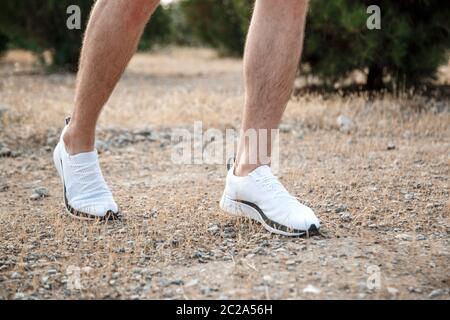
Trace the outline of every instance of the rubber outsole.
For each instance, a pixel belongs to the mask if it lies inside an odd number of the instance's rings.
[[[259,207],[255,204],[247,201],[231,199],[224,194],[223,195],[220,202],[220,206],[222,210],[230,214],[237,216],[241,216],[249,218],[258,222],[267,230],[272,233],[278,234],[286,236],[309,236],[319,234],[320,227],[318,229],[314,223],[306,230],[301,230],[293,229],[276,222],[269,219]]]

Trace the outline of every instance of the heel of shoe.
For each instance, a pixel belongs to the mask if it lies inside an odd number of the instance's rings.
[[[244,215],[241,208],[239,203],[230,199],[229,196],[228,198],[224,192],[220,201],[220,208],[224,211],[230,214],[240,216]]]
[[[59,147],[60,149],[60,143],[58,143],[54,150],[53,155],[53,161],[57,171],[61,179],[63,178],[63,176],[60,156],[60,152]]]

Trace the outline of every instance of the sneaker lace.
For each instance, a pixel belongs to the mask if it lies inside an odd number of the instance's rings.
[[[295,199],[285,188],[275,175],[270,175],[269,176],[265,176],[261,178],[259,180],[266,190],[272,193],[275,197],[280,198],[280,197],[292,199]]]

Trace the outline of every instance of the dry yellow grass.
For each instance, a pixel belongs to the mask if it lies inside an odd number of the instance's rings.
[[[0,298],[295,298],[428,298],[432,291],[435,298],[449,299],[449,248],[450,114],[447,100],[429,99],[412,95],[379,95],[370,100],[365,94],[347,96],[310,94],[291,100],[283,120],[280,178],[291,192],[313,207],[323,222],[323,236],[292,239],[268,234],[257,224],[227,216],[217,208],[222,190],[225,168],[217,165],[175,165],[170,160],[172,148],[162,135],[155,141],[136,141],[112,147],[101,155],[102,166],[124,214],[124,221],[104,224],[75,221],[64,215],[60,192],[61,186],[51,162],[51,144],[71,108],[75,78],[71,75],[28,74],[22,70],[36,70],[26,64],[33,60],[11,67],[12,56],[0,66],[0,104],[6,108],[0,128],[0,141],[21,155],[0,159],[0,226]],[[203,121],[204,128],[213,127],[222,129],[238,127],[243,99],[241,60],[221,59],[208,50],[170,49],[155,54],[136,54],[100,120],[99,137],[106,140],[120,134],[148,127],[159,133],[176,126],[192,126],[194,121]],[[346,134],[338,130],[336,118],[343,113],[355,122],[355,129]],[[70,266],[80,269],[81,289],[69,290]],[[371,290],[366,286],[373,266],[379,268],[381,287]],[[29,199],[33,188],[38,186],[49,188],[50,196],[37,201]],[[321,291],[316,294],[302,292],[310,283]],[[340,210],[348,212],[351,219],[343,219]],[[441,79],[444,84],[448,73],[444,69]]]

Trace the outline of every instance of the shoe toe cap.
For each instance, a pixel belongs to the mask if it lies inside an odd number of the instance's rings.
[[[118,205],[113,201],[109,201],[105,202],[98,202],[95,204],[73,204],[72,207],[76,210],[82,213],[97,217],[102,218],[109,214],[117,214],[118,212]]]
[[[306,206],[299,203],[300,204],[291,210],[291,218],[292,228],[299,230],[311,231],[312,230],[319,230],[320,226],[320,221],[314,213],[312,209]]]

